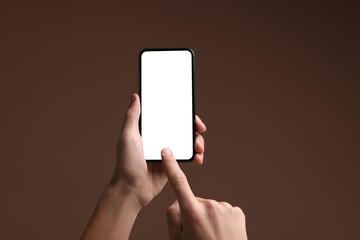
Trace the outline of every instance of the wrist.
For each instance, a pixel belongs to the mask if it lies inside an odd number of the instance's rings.
[[[142,206],[137,196],[126,186],[123,184],[119,183],[115,185],[111,184],[106,187],[102,195],[102,197],[107,199],[112,202],[116,206],[120,208],[126,207],[126,208],[134,213],[138,214],[142,208]]]
[[[140,208],[142,208],[146,206],[154,197],[152,189],[148,184],[144,184],[144,179],[136,180],[137,181],[131,180],[129,181],[130,178],[123,177],[121,178],[116,174],[114,174],[108,186],[113,191],[121,193],[127,196],[131,196],[140,206]]]

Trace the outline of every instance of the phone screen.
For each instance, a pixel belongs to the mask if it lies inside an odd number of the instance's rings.
[[[141,107],[140,130],[142,138],[145,158],[147,161],[154,160],[161,160],[161,150],[164,148],[170,148],[177,160],[192,160],[194,153],[195,122],[194,95],[194,54],[190,49],[156,50],[143,50],[140,54],[140,91]]]

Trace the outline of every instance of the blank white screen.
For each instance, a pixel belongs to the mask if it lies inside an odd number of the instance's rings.
[[[145,51],[141,56],[141,128],[145,160],[161,160],[161,149],[170,147],[176,159],[181,159],[185,160],[190,159],[193,155],[193,119],[192,70],[192,56],[190,52],[186,50],[178,50],[174,51]]]

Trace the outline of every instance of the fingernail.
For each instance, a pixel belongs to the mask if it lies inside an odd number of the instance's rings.
[[[162,150],[162,154],[165,155],[171,155],[171,153],[170,149],[166,148]]]
[[[136,99],[137,98],[133,95],[131,95],[131,103],[134,103]]]

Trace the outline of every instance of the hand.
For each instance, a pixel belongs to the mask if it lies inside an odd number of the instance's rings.
[[[140,207],[147,205],[163,188],[167,181],[167,177],[161,163],[148,163],[145,161],[143,149],[142,139],[139,130],[138,125],[140,113],[140,100],[138,94],[131,94],[131,103],[125,117],[123,128],[117,146],[117,162],[111,185],[118,186],[135,196],[138,201]],[[197,152],[193,159],[196,164],[202,164],[204,155],[204,138],[198,133],[202,133],[206,131],[206,126],[197,115],[196,118],[196,130],[195,151]]]
[[[138,124],[140,113],[140,102],[138,94],[132,94],[131,98],[132,100],[126,115],[121,135],[120,135],[117,147],[117,164],[110,184],[106,187],[99,200],[95,210],[82,236],[81,240],[104,239],[118,239],[122,240],[128,239],[133,225],[138,214],[142,207],[149,203],[163,188],[167,180],[167,177],[161,163],[146,163],[143,151],[142,139],[139,132]],[[204,145],[204,140],[199,133],[205,132],[206,128],[198,116],[196,118],[196,136],[194,162],[201,165],[203,161]]]
[[[185,175],[180,168],[173,155],[169,149],[163,149],[162,154],[162,163],[177,199],[167,210],[167,216],[170,240],[184,240],[182,239],[201,240],[205,239],[208,240],[222,239],[229,240],[243,240],[247,239],[245,224],[245,217],[242,211],[239,207],[232,207],[229,203],[195,197],[188,183]]]

